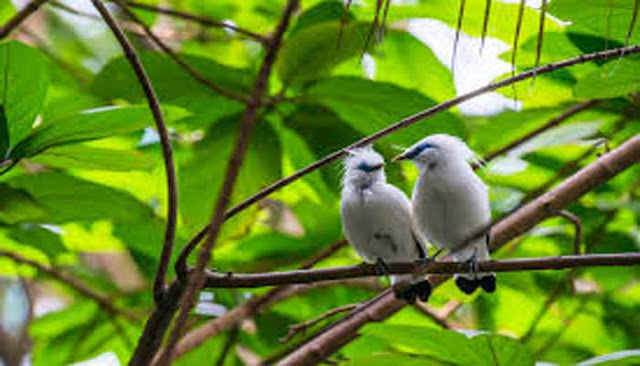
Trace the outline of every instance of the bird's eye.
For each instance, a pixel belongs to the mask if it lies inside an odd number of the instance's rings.
[[[409,152],[405,155],[407,159],[411,159],[417,156],[423,152],[424,151],[430,148],[431,148],[435,147],[429,143],[425,142],[416,146],[413,150]]]

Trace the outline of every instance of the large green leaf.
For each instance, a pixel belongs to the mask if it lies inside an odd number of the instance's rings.
[[[603,0],[555,0],[550,2],[549,7],[549,12],[553,15],[562,20],[572,22],[572,28],[583,30],[587,30],[603,38],[607,38],[624,42],[626,38],[632,18],[635,0],[617,0],[613,1]],[[636,42],[640,40],[640,36],[637,31],[633,33],[630,42]],[[604,42],[602,45],[604,49]]]
[[[323,1],[308,9],[299,16],[295,25],[291,27],[289,34],[292,35],[299,31],[311,26],[321,23],[329,21],[342,20],[344,15],[344,8],[342,3],[337,0],[332,0],[330,1]],[[354,17],[349,13],[346,14],[346,19],[350,21]]]
[[[0,162],[2,162],[5,157],[8,150],[10,146],[9,143],[10,143],[9,136],[8,124],[6,116],[4,109],[4,106],[0,105]]]
[[[0,184],[0,197],[2,198],[0,201],[0,222],[12,224],[13,223],[28,221],[42,216],[46,213],[41,205],[26,191],[12,188],[6,184]]]
[[[141,52],[140,57],[151,80],[161,102],[169,101],[173,99],[190,95],[218,95],[196,80],[172,60],[160,53],[148,52]],[[125,99],[132,102],[141,102],[144,96],[135,75],[131,69],[130,63],[123,57],[118,57],[107,64],[94,79],[90,89],[97,95],[108,100],[119,99]],[[206,79],[225,89],[245,94],[250,87],[252,75],[249,71],[225,66],[203,57],[185,55],[181,55],[184,61]]]
[[[155,164],[151,158],[139,151],[135,150],[120,150],[101,148],[78,144],[53,147],[30,159],[35,162],[47,166],[64,169],[78,169],[117,171],[148,170]]]
[[[401,352],[422,355],[427,355],[446,363],[457,365],[485,365],[489,366],[506,365],[534,365],[535,361],[532,354],[514,339],[492,334],[482,334],[470,337],[457,332],[427,327],[396,325],[370,324],[364,330],[364,335],[371,335],[384,340],[391,347]]]
[[[416,90],[438,101],[446,100],[455,96],[455,90],[451,73],[435,56],[427,46],[408,33],[395,31],[390,31],[385,36],[384,43],[381,47],[381,51],[374,55],[376,63],[374,80],[394,83],[399,86]]]
[[[366,135],[373,133],[417,112],[427,109],[435,105],[434,101],[415,91],[399,87],[393,84],[373,81],[352,77],[335,77],[319,81],[309,89],[306,99],[325,106],[334,111],[344,120],[360,132]],[[441,113],[419,122],[408,128],[403,129],[387,137],[383,140],[407,146],[427,135],[442,132],[461,136],[465,136],[465,126],[459,119],[450,113]]]
[[[60,238],[60,236],[47,229],[37,225],[32,225],[22,225],[11,227],[8,233],[9,237],[17,242],[17,243],[34,247],[46,254],[51,258],[55,258],[59,254],[63,253],[67,251]]]
[[[116,107],[85,111],[56,122],[48,124],[35,131],[12,150],[11,158],[19,158],[32,156],[52,147],[73,143],[97,139],[117,135],[130,133],[154,125],[154,120],[151,112],[147,106],[132,106],[128,107]],[[174,121],[187,115],[183,109],[175,107],[162,109],[167,122]]]
[[[0,105],[4,106],[8,127],[9,146],[15,145],[30,133],[36,117],[41,109],[45,99],[49,82],[45,61],[40,52],[19,42],[0,43]]]
[[[612,98],[629,94],[640,90],[640,74],[637,72],[640,67],[640,57],[633,55],[622,59],[609,62],[599,69],[579,79],[575,87],[575,96],[585,98]]]
[[[47,223],[62,223],[70,221],[79,221],[88,222],[105,219],[112,219],[118,222],[132,222],[147,221],[154,217],[152,209],[134,198],[126,192],[59,173],[55,172],[43,172],[38,174],[22,175],[9,179],[6,183],[14,189],[22,189],[31,195],[39,205],[47,210],[48,215],[32,219],[36,222]]]
[[[364,23],[354,22],[347,23],[343,28],[341,41],[338,43],[341,25],[340,21],[331,21],[311,25],[301,30],[285,42],[276,66],[279,77],[284,83],[289,85],[302,84],[328,74],[332,68],[349,59],[359,55],[363,52],[370,26]],[[375,43],[372,39],[369,43]]]

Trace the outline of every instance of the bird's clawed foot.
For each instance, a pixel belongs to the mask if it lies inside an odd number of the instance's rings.
[[[423,302],[427,302],[430,296],[432,289],[430,284],[428,280],[425,280],[395,291],[396,298],[404,300],[410,304],[414,304],[417,298],[418,299]]]
[[[444,248],[440,248],[432,255],[425,258],[420,258],[414,261],[415,264],[419,266],[425,266],[432,262],[433,262],[443,253],[445,249]]]
[[[385,276],[389,275],[391,271],[389,266],[382,258],[378,257],[374,265],[375,265],[375,270],[377,275],[380,276]]]

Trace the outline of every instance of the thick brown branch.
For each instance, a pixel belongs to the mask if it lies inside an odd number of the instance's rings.
[[[131,7],[157,13],[163,14],[197,23],[205,26],[228,29],[246,36],[266,45],[269,43],[269,38],[264,36],[239,27],[229,23],[220,21],[194,14],[163,7],[146,4],[133,1],[125,0],[126,4]]]
[[[176,230],[178,199],[177,182],[171,144],[168,131],[166,126],[159,102],[149,78],[135,50],[120,27],[101,0],[92,0],[95,7],[101,15],[117,39],[125,55],[136,75],[147,99],[149,107],[153,115],[156,127],[160,138],[167,182],[167,224],[165,232],[163,246],[159,264],[154,281],[154,299],[159,302],[165,291],[165,285],[164,281],[169,264]]]
[[[189,279],[183,300],[183,304],[178,315],[176,326],[172,332],[167,345],[159,360],[159,365],[165,365],[170,363],[173,350],[181,336],[190,311],[195,304],[197,294],[204,282],[204,270],[211,256],[211,252],[220,231],[220,227],[225,220],[225,214],[249,141],[251,134],[258,119],[258,110],[261,105],[264,95],[267,90],[268,79],[285,31],[289,24],[294,11],[298,8],[299,0],[289,0],[278,24],[272,40],[266,52],[261,68],[254,84],[253,91],[242,119],[238,136],[225,173],[223,182],[213,212],[205,242],[199,255],[194,275]]]
[[[495,225],[491,232],[491,242],[494,250],[498,249],[514,238],[520,235],[545,219],[554,215],[568,204],[626,169],[640,160],[640,137],[636,136],[611,152],[604,155],[597,161],[584,168],[572,176],[563,183],[526,205]],[[396,299],[391,290],[386,290],[368,303],[359,308],[307,343],[298,348],[279,363],[281,365],[304,365],[318,363],[355,338],[358,330],[367,323],[373,321],[381,321],[396,313],[404,306],[403,302]],[[431,284],[435,287],[446,280],[448,276],[438,276]]]
[[[237,100],[243,103],[247,103],[248,99],[244,96],[233,91],[225,89],[206,78],[186,62],[154,33],[135,13],[128,8],[125,0],[112,0],[115,1],[125,14],[143,29],[143,32],[150,38],[152,42],[166,54],[180,67],[184,70],[194,79],[198,82],[216,93],[231,99]]]
[[[0,41],[6,37],[13,31],[28,17],[33,13],[39,9],[47,0],[33,0],[28,3],[19,11],[3,25],[0,28]]]
[[[53,268],[21,256],[18,254],[8,251],[0,249],[0,256],[8,257],[15,262],[31,266],[53,278],[67,285],[80,294],[95,301],[99,305],[110,315],[120,315],[125,317],[130,320],[137,322],[140,321],[139,316],[127,310],[120,308],[113,304],[111,300],[105,296],[95,291],[78,279]]]

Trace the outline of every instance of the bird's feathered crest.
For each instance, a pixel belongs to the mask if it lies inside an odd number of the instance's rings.
[[[427,137],[420,141],[417,145],[421,143],[427,143],[439,148],[468,162],[480,165],[483,163],[481,158],[461,139],[458,137],[446,134],[435,134]]]

